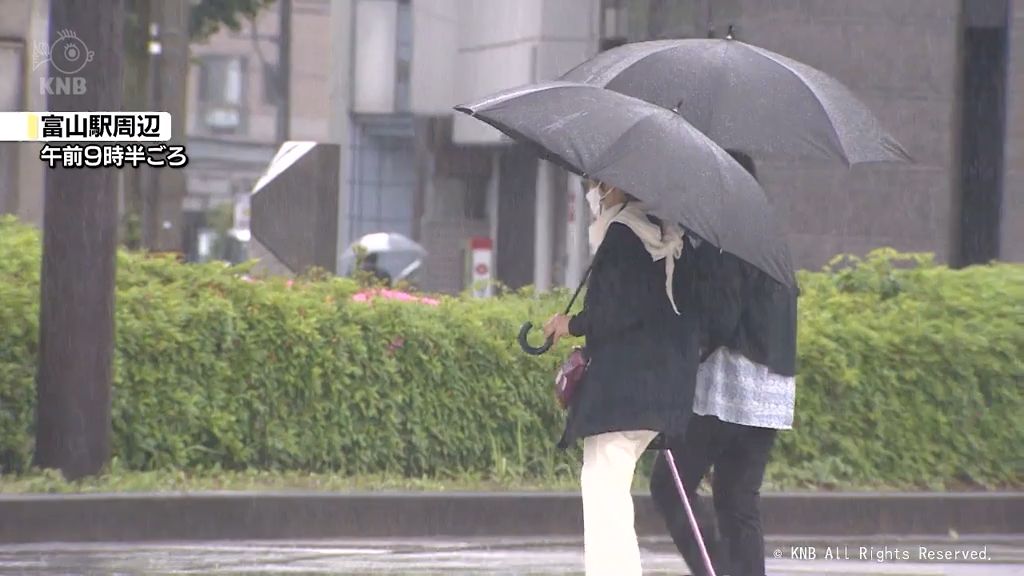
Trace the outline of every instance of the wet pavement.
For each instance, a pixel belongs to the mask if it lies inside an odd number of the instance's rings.
[[[140,545],[68,544],[0,546],[0,576],[165,576],[181,574],[230,576],[253,575],[267,576],[340,575],[490,576],[505,575],[561,576],[582,574],[581,543],[573,540],[502,540],[460,541],[350,541],[144,544]],[[958,544],[940,543],[925,544],[879,539],[872,542],[809,542],[797,538],[767,542],[768,572],[770,576],[865,576],[869,575],[958,576],[965,575],[996,576],[1024,575],[1024,537],[981,540]],[[666,541],[644,540],[645,575],[686,574],[685,568]],[[921,553],[938,557],[959,552],[955,562],[920,562]],[[979,557],[975,560],[963,560],[963,555]]]

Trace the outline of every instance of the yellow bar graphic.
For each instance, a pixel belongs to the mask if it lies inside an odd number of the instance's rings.
[[[39,118],[36,114],[27,114],[28,139],[33,140],[37,139],[39,134],[38,130]]]

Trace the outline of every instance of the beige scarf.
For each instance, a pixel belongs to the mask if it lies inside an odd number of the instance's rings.
[[[603,210],[589,228],[589,237],[592,253],[596,253],[606,234],[609,226],[616,221],[627,226],[639,237],[654,262],[664,259],[666,275],[666,292],[676,314],[681,314],[675,304],[672,286],[676,260],[682,255],[684,244],[684,231],[677,224],[657,226],[649,220],[642,204],[636,201],[631,201],[624,208],[619,206]]]

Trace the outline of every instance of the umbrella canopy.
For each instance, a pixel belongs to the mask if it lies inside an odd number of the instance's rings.
[[[363,236],[347,248],[340,258],[340,269],[343,274],[349,274],[355,269],[356,259],[356,248],[360,247],[368,254],[377,254],[377,266],[388,273],[395,280],[403,279],[418,268],[421,261],[426,256],[427,252],[421,245],[399,233],[374,233]]]
[[[566,82],[550,82],[507,91],[455,109],[482,120],[516,140],[531,145],[540,156],[582,176],[610,184],[639,198],[650,212],[667,221],[676,222],[720,248],[754,264],[784,284],[795,285],[791,259],[782,231],[777,225],[764,192],[754,178],[726,152],[671,110],[598,87]]]
[[[683,39],[626,44],[601,53],[565,74],[561,79],[600,86],[677,111],[693,125],[725,149],[736,149],[752,155],[767,154],[841,160],[850,165],[874,162],[910,162],[910,156],[896,140],[884,130],[875,115],[847,88],[824,72],[770,51],[732,39]]]

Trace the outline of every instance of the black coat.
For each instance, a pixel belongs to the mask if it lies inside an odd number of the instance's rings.
[[[675,292],[676,303],[682,315],[675,315],[665,289],[665,261],[654,262],[639,238],[624,224],[612,223],[595,257],[583,310],[570,321],[570,333],[586,337],[586,349],[591,362],[569,410],[565,431],[558,446],[566,448],[580,438],[615,431],[652,430],[675,438],[683,436],[691,413],[698,360],[698,318],[688,294]],[[675,285],[686,286],[685,277],[692,268],[688,261],[691,250],[684,248],[684,255],[676,264]]]
[[[731,254],[724,252],[704,241],[696,251],[697,285],[702,321],[701,339],[702,361],[722,345],[782,376],[794,376],[796,369],[797,291],[782,285],[754,266]]]

